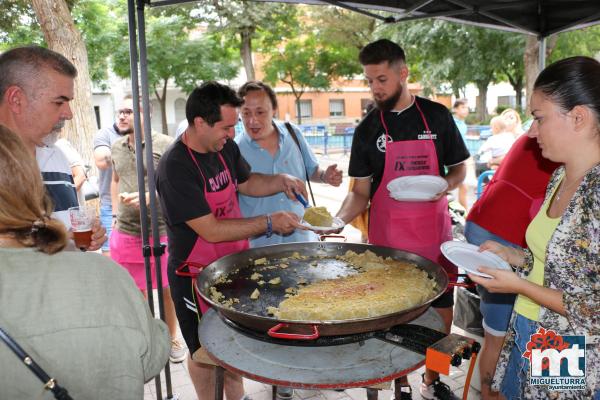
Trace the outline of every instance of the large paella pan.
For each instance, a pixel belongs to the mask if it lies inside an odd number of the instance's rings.
[[[329,336],[368,332],[385,329],[412,320],[425,311],[434,300],[443,294],[449,283],[448,276],[441,266],[429,260],[414,254],[390,248],[355,243],[305,242],[269,246],[251,249],[223,257],[205,267],[196,279],[196,288],[201,297],[225,317],[248,328],[279,337],[288,335],[279,331],[291,332],[290,337],[311,339],[320,336]],[[286,298],[286,289],[302,284],[343,277],[356,273],[355,267],[339,257],[349,250],[359,254],[369,250],[378,256],[411,263],[425,272],[435,283],[435,290],[427,299],[412,307],[398,312],[364,318],[340,320],[297,320],[281,319],[269,314],[268,308],[278,304]],[[251,278],[259,271],[262,280],[280,279],[281,283],[277,285],[267,285],[256,300],[251,298],[256,286]],[[227,304],[214,298],[215,290],[225,299],[236,299],[235,303],[231,302]],[[265,263],[272,266],[282,263],[286,265],[285,269],[275,268],[265,268]],[[263,258],[265,262],[255,263]]]

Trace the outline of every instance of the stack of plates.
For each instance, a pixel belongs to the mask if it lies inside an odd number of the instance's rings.
[[[441,251],[446,258],[458,267],[463,269],[469,273],[488,278],[493,278],[489,275],[478,271],[478,268],[482,266],[490,268],[512,270],[509,264],[497,255],[489,251],[479,252],[479,247],[468,243],[453,241],[448,241],[441,244]]]
[[[436,194],[446,190],[448,188],[448,184],[446,180],[440,176],[428,175],[419,175],[415,176],[405,176],[394,179],[388,183],[387,187],[390,197],[398,201],[428,201],[434,198]]]

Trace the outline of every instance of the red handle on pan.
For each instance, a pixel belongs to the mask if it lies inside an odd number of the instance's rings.
[[[207,303],[201,295],[198,287],[196,278],[199,273],[204,266],[200,264],[191,262],[187,262],[179,266],[175,271],[176,275],[184,277],[191,277],[192,286],[196,296],[197,301],[197,305],[199,308],[199,314],[200,316],[206,312],[210,307],[209,303]],[[182,271],[187,266],[189,267],[190,271]],[[196,271],[192,271],[193,267]]]
[[[193,262],[183,262],[180,266],[176,268],[175,273],[178,276],[194,278],[195,279],[200,273],[205,266],[205,265]],[[183,270],[188,266],[188,272]]]
[[[472,288],[476,287],[476,284],[472,281],[470,279],[467,274],[453,274],[449,273],[448,276],[451,277],[455,277],[456,281],[454,282],[450,281],[448,285],[450,287],[457,287]],[[459,277],[460,278],[464,278],[463,282],[458,282]]]
[[[289,327],[291,325],[284,323],[280,323],[269,329],[267,333],[271,337],[275,338],[293,340],[293,339],[300,340],[311,340],[319,338],[320,336],[318,329],[316,325],[311,325],[313,332],[312,334],[283,333],[278,331],[283,328]]]

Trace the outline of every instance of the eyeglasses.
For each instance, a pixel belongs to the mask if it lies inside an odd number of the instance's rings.
[[[121,115],[122,114],[127,117],[133,114],[133,110],[131,109],[119,109],[121,110],[117,110],[116,113],[117,117],[120,117]]]

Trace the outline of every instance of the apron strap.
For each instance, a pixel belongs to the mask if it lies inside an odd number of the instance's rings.
[[[207,193],[207,189],[206,180],[204,175],[202,171],[196,158],[189,147],[186,142],[187,140],[187,131],[183,133],[182,139],[182,143],[185,145],[189,155],[196,166],[202,177],[204,185],[204,190],[205,194]]]
[[[422,110],[419,105],[416,97],[414,97],[414,103],[417,109],[420,114],[425,127],[425,132],[429,134],[429,141],[433,141],[428,123]],[[387,143],[389,139],[389,141],[393,141],[389,133],[389,130],[387,125],[384,119],[384,114],[382,110],[380,110],[380,119],[382,124],[385,131],[386,139],[384,145],[385,146],[387,146]]]
[[[431,135],[431,131],[428,124],[423,112],[422,111],[420,107],[416,98],[415,96],[415,104],[422,118],[424,125],[425,125],[426,133],[430,134],[430,140],[432,140]]]
[[[206,179],[202,171],[196,158],[189,147],[186,142],[187,140],[187,131],[183,133],[182,142],[185,145],[189,155],[196,166],[202,177],[204,184],[204,192],[207,193]],[[229,180],[229,182],[233,182],[231,174],[227,165],[220,152],[217,152],[219,159],[225,170]],[[238,183],[234,182],[234,186],[235,186],[237,191],[237,184]]]
[[[382,123],[383,127],[385,131],[386,139],[384,145],[385,147],[387,144],[387,140],[392,141],[392,139],[390,135],[389,136],[389,131],[386,123],[384,119],[384,114],[382,110],[380,110],[380,119]]]

